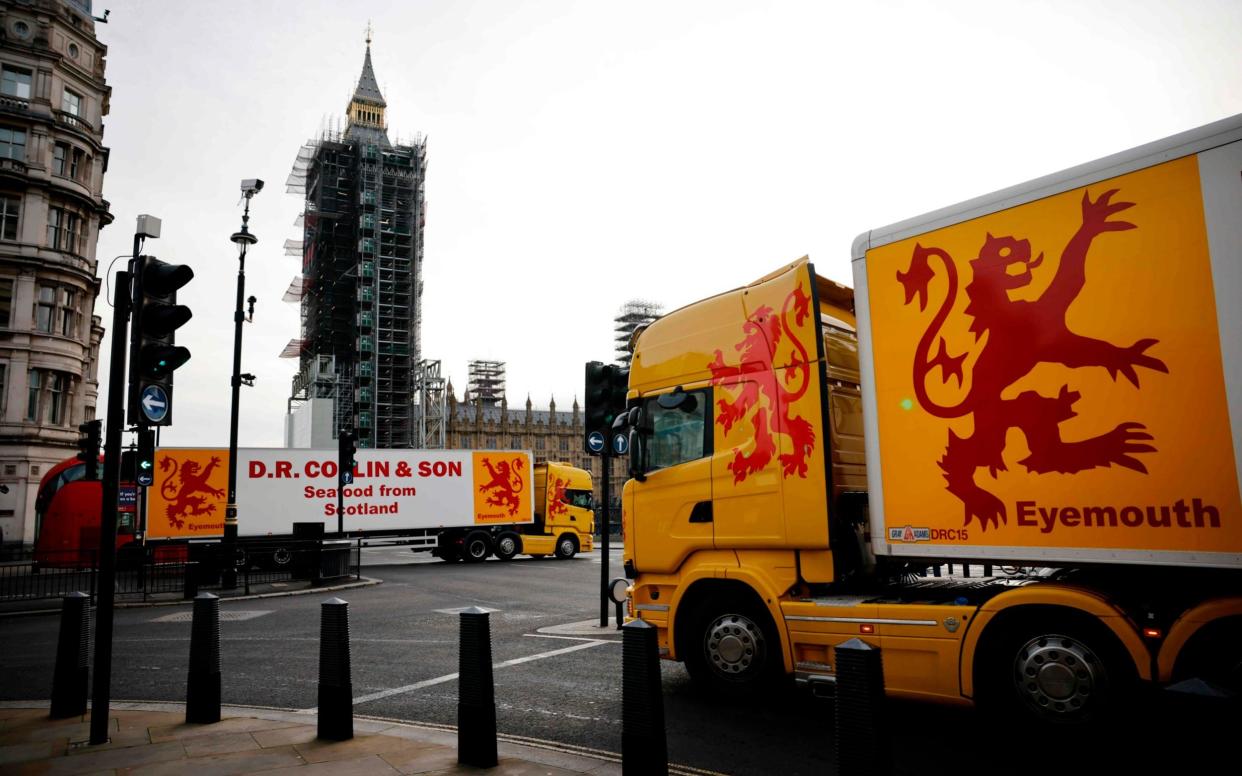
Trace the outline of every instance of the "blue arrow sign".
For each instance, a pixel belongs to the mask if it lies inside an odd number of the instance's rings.
[[[148,420],[154,423],[158,423],[166,417],[168,408],[168,399],[167,394],[163,388],[157,385],[150,385],[143,390],[140,401],[143,413]]]
[[[593,453],[599,453],[603,451],[605,444],[605,439],[603,434],[598,431],[592,431],[587,438],[587,443],[589,450]]]
[[[613,436],[612,443],[612,448],[615,454],[620,455],[625,455],[628,450],[628,436],[625,434],[617,434]]]

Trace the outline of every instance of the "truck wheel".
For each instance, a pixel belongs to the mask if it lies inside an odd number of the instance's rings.
[[[1025,621],[1004,633],[993,652],[984,676],[977,680],[981,705],[1005,712],[1020,712],[1044,725],[1069,726],[1090,726],[1117,716],[1135,683],[1134,670],[1128,669],[1126,656],[1101,627],[1060,617]]]
[[[569,534],[565,534],[560,537],[557,542],[555,553],[556,558],[562,560],[572,559],[577,554],[578,548],[578,543],[576,538]]]
[[[499,560],[510,560],[521,551],[521,542],[520,538],[517,534],[510,532],[504,532],[499,535],[495,543],[494,554]]]
[[[462,543],[461,552],[463,560],[468,563],[478,563],[484,561],[492,552],[491,542],[488,534],[482,531],[474,531],[467,535]]]
[[[434,552],[435,555],[446,562],[452,563],[462,559],[458,548],[445,546],[446,547],[437,548]]]
[[[1174,682],[1196,677],[1242,696],[1242,618],[1233,617],[1210,624],[1194,636],[1177,660],[1174,668],[1173,677]]]
[[[288,547],[280,546],[274,549],[271,556],[271,564],[274,569],[282,569],[286,568],[291,564],[293,556],[292,552]]]
[[[685,664],[693,680],[713,694],[728,698],[748,698],[754,696],[775,678],[780,667],[779,639],[768,613],[748,596],[726,594],[703,599],[691,614],[686,647],[682,652]]]

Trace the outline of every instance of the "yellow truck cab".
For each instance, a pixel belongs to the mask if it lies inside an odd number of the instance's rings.
[[[855,291],[819,276],[805,257],[742,287],[684,307],[652,323],[635,341],[629,378],[630,478],[623,490],[624,566],[630,583],[628,613],[657,627],[663,657],[684,661],[693,678],[724,694],[747,694],[772,677],[789,674],[822,690],[835,682],[834,646],[855,637],[883,649],[886,690],[894,696],[1024,711],[1039,721],[1080,723],[1108,714],[1140,683],[1167,684],[1190,678],[1242,691],[1242,508],[1238,489],[1242,441],[1242,263],[1242,221],[1242,116],[865,235],[854,246]]]
[[[534,480],[536,496],[534,524],[520,528],[521,544],[519,552],[536,556],[554,555],[560,559],[570,559],[580,552],[590,552],[593,548],[592,540],[594,525],[593,498],[593,484],[590,472],[565,463],[548,462],[535,465]]]
[[[501,560],[509,560],[519,554],[541,557],[551,555],[559,559],[572,559],[578,552],[592,552],[594,523],[592,478],[589,472],[564,463],[546,462],[533,465],[533,522],[440,529],[433,545],[415,551],[427,550],[444,561],[476,563],[493,556]]]

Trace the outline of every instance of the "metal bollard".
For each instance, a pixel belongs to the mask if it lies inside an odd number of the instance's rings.
[[[623,625],[623,650],[622,771],[625,776],[642,776],[668,773],[667,746],[658,647],[657,628],[638,618]]]
[[[186,699],[186,723],[219,723],[221,716],[221,679],[219,601],[217,596],[205,592],[197,595],[194,600]]]
[[[989,578],[993,576],[993,567],[991,563],[985,563],[983,567],[983,576]]]
[[[198,594],[198,570],[199,564],[195,561],[189,561],[185,564],[183,586],[183,600],[194,600]]]
[[[488,612],[476,607],[460,612],[458,734],[458,764],[480,767],[495,767],[497,763],[497,733],[489,618]]]
[[[937,565],[932,566],[933,576],[937,578],[942,577],[941,571],[941,567],[938,563]]]
[[[834,647],[836,665],[835,738],[836,773],[842,776],[861,774],[884,776],[893,772],[892,753],[888,745],[884,717],[884,682],[881,650],[855,638]]]
[[[348,740],[353,738],[353,717],[351,667],[348,612],[348,603],[340,598],[333,598],[321,604],[321,631],[318,694],[318,738],[328,740]]]
[[[89,665],[90,617],[89,596],[81,592],[73,592],[62,598],[62,609],[49,716],[53,719],[61,719],[85,715],[87,708]]]

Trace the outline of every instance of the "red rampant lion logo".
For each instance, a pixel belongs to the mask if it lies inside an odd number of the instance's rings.
[[[549,502],[547,508],[549,517],[568,515],[568,506],[565,500],[568,480],[564,480],[558,477],[553,482],[552,491],[549,497]]]
[[[1119,373],[1138,389],[1137,366],[1167,374],[1164,362],[1145,353],[1158,340],[1141,339],[1126,348],[1068,330],[1065,313],[1086,285],[1085,263],[1092,240],[1104,233],[1138,228],[1132,223],[1108,219],[1135,203],[1111,201],[1115,188],[1093,200],[1085,191],[1081,205],[1082,224],[1062,251],[1059,266],[1047,289],[1034,301],[1012,301],[1007,293],[1032,283],[1032,271],[1042,264],[1043,252],[1032,260],[1030,240],[987,235],[977,258],[970,261],[973,278],[965,289],[969,301],[966,310],[976,342],[987,332],[987,339],[973,367],[970,387],[963,400],[952,406],[942,406],[928,396],[925,379],[938,366],[944,385],[953,377],[961,388],[966,354],[950,356],[944,337],[940,337],[935,356],[930,358],[931,346],[957,300],[958,278],[955,263],[945,250],[916,244],[908,271],[895,273],[904,288],[906,306],[918,295],[920,311],[926,309],[929,283],[936,274],[928,260],[935,256],[943,265],[948,293],[918,343],[913,369],[914,389],[920,406],[936,418],[951,419],[973,415],[973,433],[963,439],[950,430],[946,450],[939,462],[950,492],[964,503],[966,526],[976,517],[984,530],[1007,520],[1004,503],[974,482],[975,470],[986,467],[994,478],[1007,467],[1002,457],[1007,430],[1017,427],[1024,435],[1031,453],[1019,462],[1031,473],[1075,473],[1097,467],[1120,466],[1145,474],[1148,470],[1135,454],[1156,452],[1142,422],[1123,422],[1107,433],[1075,442],[1061,439],[1060,424],[1076,415],[1072,407],[1081,395],[1064,384],[1055,398],[1026,390],[1010,400],[1001,398],[1004,391],[1042,362],[1072,367],[1104,367],[1115,381]]]
[[[492,465],[490,458],[484,458],[482,462],[489,472],[490,480],[479,487],[480,494],[495,491],[487,497],[486,504],[506,508],[510,516],[516,515],[520,507],[520,494],[524,487],[522,472],[525,458],[517,457],[511,461],[504,459],[500,460],[496,466]]]
[[[726,433],[749,415],[754,432],[754,449],[747,454],[734,447],[734,459],[727,467],[733,472],[735,484],[766,467],[777,452],[777,436],[786,435],[790,441],[788,451],[779,455],[783,476],[807,477],[807,458],[814,448],[815,432],[811,423],[803,417],[791,415],[791,405],[804,396],[810,386],[810,360],[806,349],[789,324],[791,314],[799,327],[810,313],[810,298],[800,285],[786,297],[779,316],[767,305],[759,306],[742,326],[745,337],[733,347],[740,355],[738,364],[726,364],[721,350],[716,350],[714,361],[709,364],[712,385],[722,389],[725,398],[716,401],[719,411],[715,421]],[[779,349],[785,346],[784,339],[792,349],[791,365],[783,369],[783,382],[773,366]]]
[[[160,470],[167,473],[160,486],[160,494],[167,502],[166,517],[174,528],[182,528],[186,525],[183,518],[215,514],[216,503],[208,504],[205,495],[220,499],[225,496],[224,490],[211,487],[206,483],[221,460],[217,457],[212,457],[208,465],[200,471],[200,464],[192,459],[180,463],[168,455],[162,459],[159,466]]]

